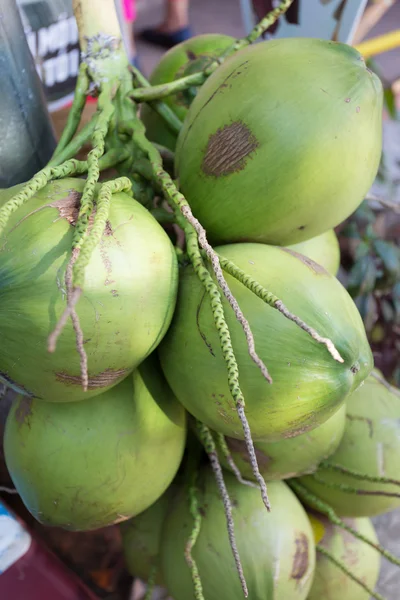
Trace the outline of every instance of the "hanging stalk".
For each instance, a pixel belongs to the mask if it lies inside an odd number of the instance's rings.
[[[346,475],[350,476],[361,481],[374,482],[372,483],[388,484],[398,486],[400,487],[400,481],[398,480],[385,477],[377,476],[372,476],[367,474],[363,474],[362,472],[344,467],[335,463],[331,463],[328,459],[320,463],[319,467],[333,471],[339,472]]]
[[[299,498],[322,514],[326,516],[332,524],[337,526],[353,535],[354,537],[370,546],[376,550],[390,562],[400,567],[400,559],[387,550],[380,544],[372,541],[339,518],[331,506],[310,492],[299,482],[292,479],[287,481],[288,486],[289,485]]]
[[[331,553],[327,550],[320,544],[316,548],[318,553],[322,555],[326,558],[331,562],[343,572],[352,580],[356,583],[367,592],[369,596],[377,600],[385,600],[385,598],[377,592],[375,592],[360,579],[353,574],[346,566],[343,562],[339,560]]]
[[[196,87],[201,86],[210,75],[231,55],[254,42],[286,12],[294,0],[282,0],[278,6],[267,14],[253,29],[248,36],[237,40],[221,55],[216,59],[210,63],[200,72],[184,77],[177,79],[171,83],[157,85],[152,87],[144,86],[133,91],[129,96],[137,102],[149,102],[161,99],[185,90],[191,87]]]
[[[211,466],[213,470],[224,508],[229,540],[230,545],[244,595],[246,599],[248,596],[248,590],[239,553],[236,542],[234,527],[234,522],[232,512],[232,506],[228,491],[224,479],[222,469],[220,464],[216,447],[210,429],[204,424],[197,420],[196,426],[200,439],[209,458]]]

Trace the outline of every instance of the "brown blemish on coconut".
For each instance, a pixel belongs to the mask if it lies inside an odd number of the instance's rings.
[[[71,225],[75,225],[79,214],[80,202],[82,194],[73,190],[71,190],[68,196],[50,203],[46,206],[58,209],[60,219],[66,219]]]
[[[347,103],[349,103],[351,100],[351,98],[346,98],[345,101]]]
[[[189,61],[195,60],[196,58],[196,54],[191,50],[186,50],[186,54]]]
[[[231,452],[235,453],[239,453],[241,457],[246,463],[250,464],[250,460],[245,442],[237,439],[226,436],[225,437],[227,445]],[[261,470],[267,469],[272,461],[271,457],[270,457],[255,447],[254,449],[256,454],[257,462]]]
[[[296,580],[300,580],[304,577],[307,572],[309,564],[309,549],[308,538],[303,532],[299,532],[296,536],[295,542],[296,548],[295,554],[293,560],[292,569],[290,577]]]
[[[202,164],[202,170],[206,175],[218,177],[225,176],[241,170],[245,167],[247,158],[256,150],[259,145],[258,141],[250,129],[242,121],[237,121],[218,129],[209,139],[206,152]]]
[[[20,400],[17,408],[15,414],[15,418],[19,426],[21,426],[25,424],[29,425],[29,419],[32,414],[32,398],[27,398],[25,397]]]
[[[108,369],[88,379],[88,389],[97,389],[107,387],[124,378],[131,371],[128,369],[121,369],[117,370]],[[56,374],[57,381],[70,385],[76,385],[81,386],[82,384],[81,376],[70,375],[69,373],[61,372]]]
[[[201,331],[200,322],[200,314],[203,303],[207,292],[205,290],[197,307],[196,314],[196,325],[199,333],[204,342],[207,347],[208,350],[213,357],[215,357],[215,354],[212,347],[210,342],[207,340],[206,336],[202,330]]]
[[[356,109],[356,113],[359,113],[361,109],[360,106],[357,106]]]
[[[297,258],[313,271],[314,273],[319,274],[328,274],[325,268],[314,261],[310,258],[291,249],[287,248],[281,247],[282,250],[288,253]]]
[[[232,76],[233,78],[239,74],[243,71],[239,71],[239,69],[246,66],[249,61],[247,60],[242,63],[228,75],[217,89],[213,93],[203,105],[199,110],[187,130],[184,138],[181,145],[181,149],[183,149],[190,131],[201,113],[206,107],[214,99],[217,94],[227,87],[226,83]]]

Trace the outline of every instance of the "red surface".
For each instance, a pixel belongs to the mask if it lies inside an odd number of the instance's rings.
[[[25,554],[4,572],[0,574],[0,599],[5,600],[98,600],[96,596],[91,592],[75,574],[71,571],[54,555],[39,542],[32,538],[31,546]]]

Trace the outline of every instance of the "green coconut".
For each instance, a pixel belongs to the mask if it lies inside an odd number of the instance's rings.
[[[126,565],[131,575],[147,582],[155,575],[154,581],[156,585],[163,586],[165,585],[161,574],[159,557],[162,529],[168,510],[170,504],[175,492],[175,488],[173,484],[167,490],[153,505],[139,515],[122,523],[120,527],[122,536],[123,551]]]
[[[378,580],[380,565],[380,556],[378,552],[346,531],[329,523],[323,516],[317,516],[324,529],[324,537],[319,544],[336,559],[340,561],[352,574],[373,590]],[[307,600],[338,600],[369,600],[370,596],[359,584],[354,581],[327,558],[317,550],[317,557],[314,578]],[[378,539],[371,521],[367,518],[344,520],[347,524],[374,543],[378,543]]]
[[[340,223],[354,211],[364,198],[375,178],[380,162],[382,143],[382,86],[378,77],[368,69],[358,51],[345,44],[316,39],[300,38],[283,38],[250,46],[238,52],[220,66],[202,86],[191,106],[178,139],[176,154],[176,178],[195,215],[206,229],[209,239],[215,243],[225,243],[249,241],[283,245],[289,245],[317,236]]]
[[[13,214],[1,236],[0,255],[0,379],[24,394],[54,402],[81,400],[104,392],[122,380],[152,352],[166,332],[174,311],[178,281],[177,262],[173,246],[166,233],[144,207],[124,193],[113,194],[109,219],[99,246],[95,249],[85,273],[85,284],[77,309],[84,338],[84,346],[88,359],[89,390],[84,393],[81,383],[80,359],[76,347],[76,337],[70,320],[63,330],[54,353],[47,351],[47,340],[66,306],[65,271],[71,256],[72,239],[84,180],[68,178],[49,184]],[[7,195],[0,198],[3,203]]]
[[[326,459],[334,453],[340,443],[344,431],[346,418],[346,408],[344,403],[335,414],[326,421],[314,429],[301,435],[276,442],[265,442],[259,441],[255,442],[255,450],[260,471],[265,480],[276,480],[285,479],[316,471],[321,461]],[[235,464],[239,469],[242,476],[246,479],[254,480],[253,471],[251,467],[245,441],[227,437],[226,442]],[[229,464],[221,452],[219,452],[220,461],[224,467],[230,470]]]
[[[338,240],[334,230],[330,230],[318,236],[302,242],[289,246],[289,248],[310,258],[325,268],[330,273],[336,276],[340,265],[340,248]]]
[[[163,55],[160,61],[150,76],[150,85],[158,85],[168,83],[187,75],[202,71],[204,68],[236,41],[233,37],[220,34],[203,34],[191,38],[175,46]],[[174,151],[176,145],[177,137],[168,127],[165,122],[148,104],[144,103],[141,109],[141,118],[146,128],[146,136],[152,141],[160,144]],[[165,98],[164,102],[169,106],[179,119],[184,120],[190,105],[197,92],[198,88],[194,87]]]
[[[269,385],[249,356],[243,331],[228,303],[224,300],[224,312],[231,334],[233,348],[238,362],[240,383],[246,402],[246,412],[253,438],[268,441],[276,441],[301,434],[323,423],[338,409],[348,393],[359,386],[372,369],[372,357],[362,321],[354,302],[339,281],[310,259],[287,249],[259,244],[236,244],[215,248],[220,255],[232,261],[258,282],[280,298],[290,310],[305,321],[322,335],[332,340],[343,359],[343,364],[334,360],[325,346],[316,342],[309,335],[226,273],[227,281],[251,327],[257,352],[268,368],[274,384]],[[182,269],[177,307],[171,327],[159,348],[162,367],[168,381],[176,396],[189,412],[216,431],[237,439],[243,439],[242,429],[229,388],[226,368],[208,296],[190,265]]]
[[[390,389],[371,375],[362,386],[346,400],[347,410],[345,431],[338,449],[329,459],[330,463],[373,477],[382,477],[400,480],[400,391]],[[364,495],[362,491],[395,494],[399,494],[399,486],[363,481],[349,475],[322,467],[317,472],[317,476],[323,479],[328,485],[318,482],[311,476],[305,476],[300,479],[301,484],[319,498],[330,505],[339,516],[350,517],[370,517],[385,513],[400,506],[400,498],[381,495]],[[346,490],[329,488],[328,484],[349,486],[358,493]]]
[[[7,419],[4,442],[6,463],[15,486],[25,505],[35,518],[44,524],[71,530],[91,530],[123,521],[144,511],[164,493],[177,472],[183,453],[186,435],[185,411],[176,401],[161,374],[153,355],[118,386],[94,398],[79,403],[54,403],[23,397],[14,403]]]
[[[288,487],[283,482],[272,482],[268,489],[273,512],[267,512],[257,489],[243,486],[231,474],[225,474],[225,480],[232,503],[236,539],[250,598],[256,600],[305,600],[312,582],[315,559],[315,546],[311,526],[303,507]],[[223,506],[212,470],[208,467],[200,472],[197,494],[201,516],[201,529],[192,553],[197,565],[202,584],[204,597],[208,600],[242,600],[243,594],[229,544]],[[161,561],[163,577],[170,594],[175,600],[191,600],[195,599],[191,575],[185,560],[185,547],[193,527],[193,518],[189,510],[188,491],[184,486],[173,502],[163,528],[161,547]]]

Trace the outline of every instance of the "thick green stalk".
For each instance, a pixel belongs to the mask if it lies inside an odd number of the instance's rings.
[[[101,90],[105,83],[110,87],[114,84],[120,85],[122,79],[129,76],[128,66],[129,64],[122,38],[119,22],[114,0],[73,0],[74,14],[77,22],[83,61],[87,66],[87,72],[92,84],[91,88]]]
[[[89,88],[89,79],[87,73],[87,67],[85,63],[81,63],[74,94],[73,102],[69,112],[67,122],[50,162],[53,163],[54,159],[58,159],[58,164],[61,164],[60,155],[62,152],[71,141],[76,132],[80,122],[82,113],[86,102],[87,95]]]
[[[167,126],[173,134],[178,135],[182,127],[182,123],[172,110],[164,103],[159,101],[149,102],[151,108],[162,118]],[[139,89],[145,89],[149,91],[153,89],[148,81],[140,71],[133,66],[131,68],[134,78],[134,85],[141,86]],[[137,100],[133,97],[134,91],[130,95],[131,99]]]
[[[70,142],[52,157],[47,166],[59,166],[65,161],[74,157],[91,138],[96,125],[96,115],[81,129],[81,131],[72,138]]]
[[[72,159],[59,166],[48,166],[40,171],[30,180],[26,183],[21,191],[3,205],[0,210],[0,235],[6,226],[10,216],[23,205],[39,191],[45,187],[49,181],[66,177],[85,173],[87,170],[87,161],[80,161]]]

